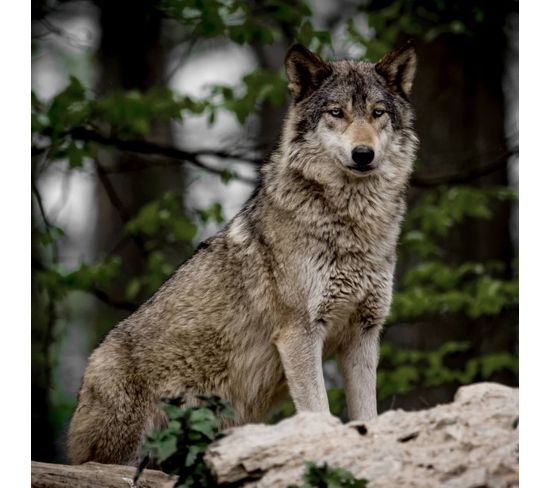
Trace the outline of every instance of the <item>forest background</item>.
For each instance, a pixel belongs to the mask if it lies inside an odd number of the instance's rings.
[[[378,388],[381,411],[391,408],[420,409],[450,400],[457,386],[485,379],[518,385],[518,223],[517,200],[519,140],[518,131],[518,2],[419,0],[370,1],[202,0],[127,1],[37,0],[32,5],[32,460],[65,461],[64,438],[88,354],[118,321],[144,302],[201,241],[229,221],[253,190],[256,171],[276,142],[288,100],[282,64],[287,47],[297,40],[325,57],[377,60],[384,52],[411,38],[417,43],[419,65],[413,96],[421,145],[409,194],[409,210],[400,241],[394,301],[383,339]],[[338,370],[331,360],[324,366],[332,412],[347,418]],[[287,402],[276,417],[289,415],[293,408]]]

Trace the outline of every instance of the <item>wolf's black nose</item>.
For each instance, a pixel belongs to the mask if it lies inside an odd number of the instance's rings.
[[[375,153],[370,147],[366,146],[356,146],[352,151],[352,159],[356,164],[358,169],[363,171],[367,169],[369,164],[371,163],[374,158]]]

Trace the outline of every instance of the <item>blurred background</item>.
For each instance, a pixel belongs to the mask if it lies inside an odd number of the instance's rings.
[[[256,172],[277,141],[288,100],[282,62],[287,48],[296,40],[327,58],[350,58],[377,61],[383,53],[410,38],[416,40],[419,62],[413,96],[421,145],[409,193],[409,210],[401,236],[393,306],[383,338],[378,380],[379,409],[421,409],[451,400],[458,385],[487,380],[518,384],[518,223],[517,219],[518,137],[518,1],[477,0],[340,0],[32,0],[32,460],[65,462],[64,441],[87,358],[108,331],[149,297],[198,244],[230,220],[253,191]],[[346,420],[345,402],[337,369],[331,359],[324,368],[332,411]],[[273,420],[293,413],[287,401]]]

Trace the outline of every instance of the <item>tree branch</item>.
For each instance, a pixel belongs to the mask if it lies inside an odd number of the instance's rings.
[[[90,43],[83,42],[83,41],[60,27],[55,25],[48,20],[45,17],[39,20],[40,24],[44,27],[45,31],[42,33],[33,35],[32,38],[43,38],[49,34],[53,34],[57,36],[64,41],[67,45],[78,48],[82,49],[90,47]]]
[[[52,226],[48,218],[44,207],[42,198],[37,187],[34,179],[31,179],[31,189],[36,199],[41,216],[44,223],[46,227],[48,234],[50,234],[50,229]]]
[[[123,203],[117,194],[109,179],[103,166],[102,166],[96,158],[95,163],[96,171],[99,179],[112,205],[117,211],[123,223],[128,222],[131,217],[125,207]]]
[[[213,156],[225,159],[234,159],[244,162],[256,165],[261,164],[261,160],[227,152],[227,151],[212,150],[192,152],[158,144],[143,140],[126,140],[115,137],[108,137],[96,131],[84,128],[76,128],[62,135],[72,137],[77,140],[93,142],[106,146],[114,147],[122,151],[147,155],[156,155],[165,157],[171,159],[188,162],[194,166],[223,177],[227,175],[227,171],[222,169],[216,168],[203,163],[200,158],[206,156]],[[235,173],[235,178],[251,184],[255,184],[257,180]],[[48,148],[40,148],[32,147],[32,155],[35,156],[43,153]]]
[[[431,177],[425,177],[414,175],[411,180],[411,185],[418,188],[427,188],[441,185],[456,184],[461,184],[468,183],[477,179],[495,172],[506,167],[509,157],[515,155],[519,154],[519,146],[517,145],[508,151],[481,167],[475,168],[459,173],[450,174]]]
[[[232,159],[258,166],[263,163],[261,159],[251,157],[220,150],[209,150],[192,152],[143,140],[126,140],[114,137],[107,137],[96,131],[84,128],[76,128],[64,134],[79,140],[94,142],[106,146],[111,146],[122,151],[144,155],[155,155],[174,160],[174,164],[180,164],[185,161],[199,168],[223,177],[227,176],[227,171],[207,165],[200,160],[201,157],[212,156],[224,159]],[[490,174],[505,167],[509,157],[519,153],[519,146],[516,145],[486,165],[461,172],[430,177],[414,175],[411,180],[411,185],[420,188],[427,188],[447,184],[464,184]],[[234,174],[235,178],[246,183],[256,184],[256,179]],[[104,169],[104,173],[116,173],[123,172],[133,169],[142,169],[134,167],[111,170]],[[49,148],[40,148],[32,147],[32,156],[40,155]]]
[[[114,299],[110,296],[104,291],[96,287],[91,287],[87,289],[81,290],[91,294],[101,301],[110,306],[131,312],[133,312],[139,308],[139,305],[135,303],[127,301]]]
[[[104,168],[96,158],[95,164],[98,177],[112,205],[118,213],[123,225],[127,223],[131,218],[131,216],[118,196],[106,173]],[[140,236],[132,233],[131,237],[141,251],[144,252],[145,244]]]
[[[94,285],[87,288],[75,288],[74,291],[81,291],[89,293],[101,301],[113,307],[133,312],[140,306],[135,303],[123,300],[118,300],[111,297],[103,290],[102,290]],[[32,267],[36,270],[45,272],[50,271],[44,264],[34,257],[31,258]]]

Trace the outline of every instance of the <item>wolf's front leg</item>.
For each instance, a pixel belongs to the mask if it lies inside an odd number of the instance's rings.
[[[376,383],[376,372],[379,356],[379,337],[382,326],[372,326],[368,328],[357,326],[350,334],[347,340],[339,349],[337,354],[344,382],[349,415],[351,420],[368,420],[377,416]]]
[[[329,405],[323,377],[322,360],[323,341],[321,335],[307,330],[303,327],[293,329],[289,328],[280,332],[275,341],[278,350],[280,355],[291,396],[298,412],[305,411],[325,412],[329,414]]]

